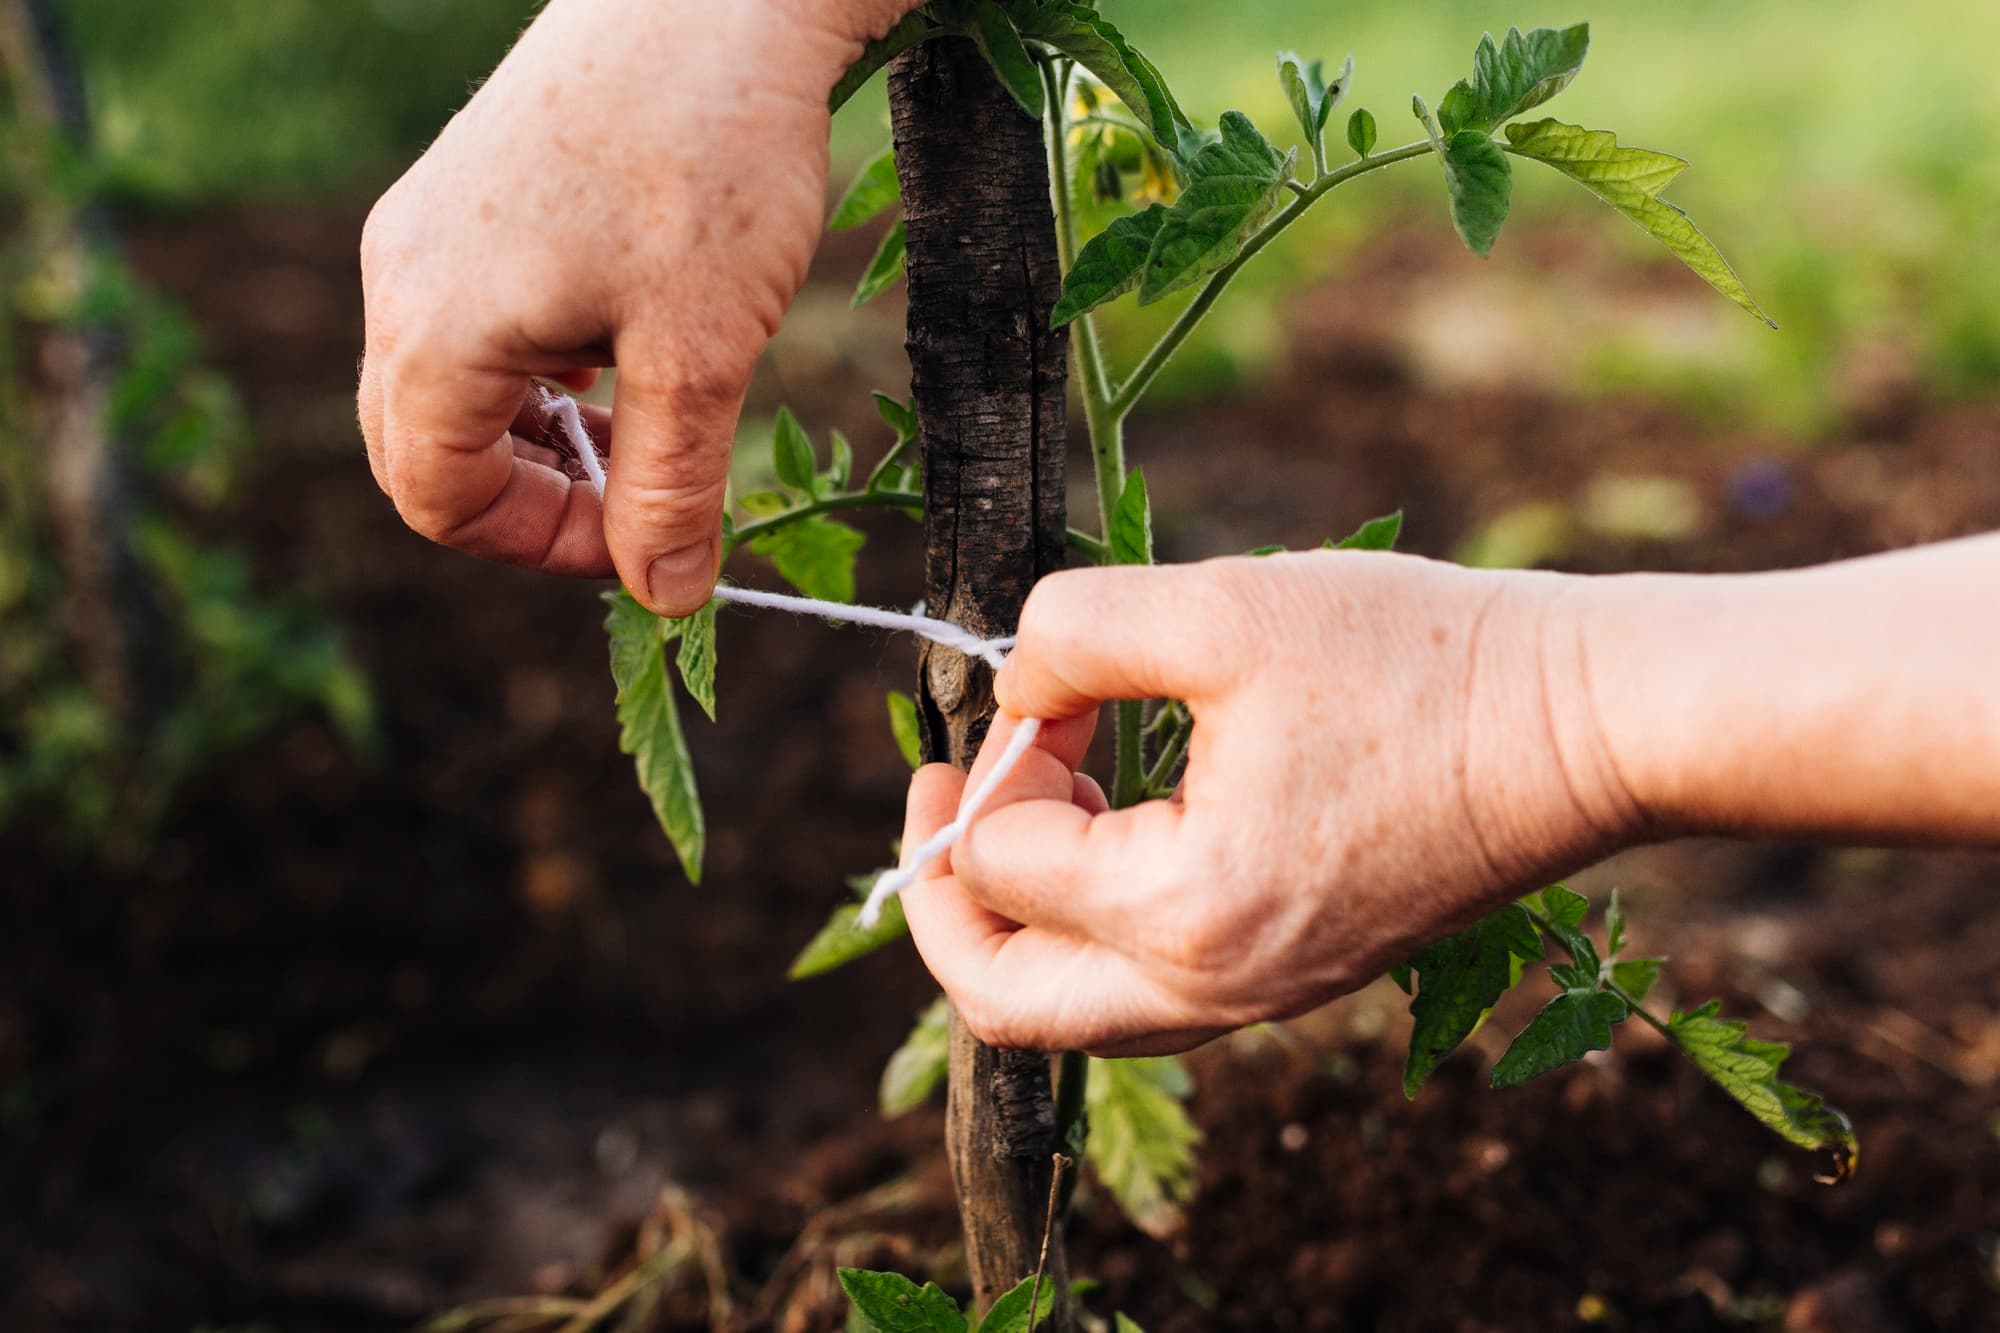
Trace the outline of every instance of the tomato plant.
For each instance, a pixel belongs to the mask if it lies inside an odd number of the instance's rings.
[[[850,602],[863,534],[840,518],[848,510],[885,507],[925,519],[929,608],[982,634],[1006,633],[1033,579],[1068,560],[1144,565],[1155,558],[1146,478],[1126,460],[1124,424],[1240,270],[1309,211],[1352,180],[1410,162],[1439,172],[1451,225],[1476,255],[1491,253],[1507,219],[1516,164],[1559,172],[1638,225],[1729,301],[1769,322],[1717,248],[1664,193],[1687,162],[1538,112],[1579,74],[1590,46],[1587,24],[1482,37],[1471,67],[1434,105],[1413,97],[1414,138],[1384,148],[1377,114],[1358,106],[1334,129],[1356,68],[1280,52],[1276,72],[1296,123],[1276,140],[1238,110],[1203,129],[1182,109],[1159,70],[1092,6],[1067,0],[938,0],[903,19],[832,90],[835,107],[888,64],[896,141],[863,166],[830,217],[837,230],[901,209],[854,294],[858,306],[908,274],[913,401],[875,394],[892,440],[865,472],[837,433],[823,454],[789,411],[777,417],[769,488],[740,496],[724,530],[725,553],[747,550],[808,596]],[[1198,1133],[1184,1111],[1189,1077],[1176,1060],[1100,1061],[1038,1054],[988,1051],[965,1034],[939,999],[885,1069],[880,1101],[892,1116],[950,1085],[950,1137],[981,1331],[1039,1326],[1046,1294],[1054,1328],[1071,1327],[1057,1215],[1068,1157],[1079,1156],[1140,1227],[1169,1233],[1192,1195]],[[1511,1087],[1609,1046],[1619,1025],[1635,1017],[1659,1032],[1770,1130],[1851,1170],[1856,1141],[1842,1113],[1777,1077],[1787,1052],[1706,1006],[1662,1015],[1644,1007],[1663,960],[1628,955],[1625,913],[1615,893],[1593,938],[1583,897],[1554,885],[1424,949],[1392,975],[1410,997],[1414,1023],[1404,1079],[1410,1097],[1537,963],[1556,990],[1492,1069],[1494,1086]],[[614,593],[609,623],[624,745],[691,880],[700,875],[705,829],[667,659],[670,648],[685,693],[714,718],[716,604],[685,620],[661,621]],[[992,710],[984,669],[949,650],[926,647],[917,694],[888,696],[889,723],[906,757],[969,761]],[[1113,806],[1166,797],[1177,782],[1193,722],[1178,702],[1115,704]],[[858,1329],[965,1330],[970,1324],[951,1296],[897,1276],[843,1271]],[[791,969],[802,979],[854,961],[907,933],[899,906],[864,927],[858,904],[872,880],[865,876]],[[1122,374],[1109,365],[1092,312],[1125,296],[1185,302],[1154,346]],[[1095,530],[1068,528],[1060,506],[1069,356],[1095,471]],[[1327,546],[1384,550],[1396,542],[1402,517],[1392,513]]]

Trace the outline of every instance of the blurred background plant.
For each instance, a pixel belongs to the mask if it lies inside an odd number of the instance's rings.
[[[326,622],[294,598],[257,589],[245,560],[214,534],[210,520],[227,497],[245,422],[229,384],[202,366],[195,328],[124,263],[109,202],[123,191],[131,173],[99,151],[61,26],[54,13],[26,0],[7,0],[0,10],[0,201],[6,239],[0,249],[0,709],[0,833],[31,827],[115,860],[140,853],[187,776],[302,709],[321,709],[351,743],[366,744],[373,724],[368,690]]]
[[[686,737],[711,801],[709,878],[689,893],[619,750],[595,590],[453,556],[407,531],[369,477],[352,419],[361,219],[532,18],[536,0],[33,0],[67,21],[90,137],[55,133],[9,57],[0,98],[0,1255],[0,1328],[407,1330],[440,1309],[516,1291],[578,1310],[649,1268],[668,1186],[714,1206],[721,1282],[677,1277],[650,1328],[709,1329],[712,1288],[780,1328],[838,1327],[837,1264],[950,1272],[957,1229],[932,1108],[876,1115],[876,1074],[936,988],[907,949],[792,987],[781,972],[899,820],[909,772],[880,724],[883,686],[908,684],[906,645],[775,617],[726,616],[717,724],[691,717]],[[1466,255],[1429,180],[1386,172],[1344,189],[1250,267],[1133,427],[1165,559],[1319,540],[1399,507],[1413,552],[1582,570],[1775,568],[2000,527],[2000,150],[2000,7],[1987,0],[1581,0],[1546,8],[1511,0],[1100,0],[1200,114],[1240,105],[1272,131],[1286,125],[1272,49],[1357,61],[1352,94],[1394,143],[1412,91],[1436,101],[1484,28],[1591,21],[1590,75],[1563,95],[1564,114],[1693,159],[1674,189],[1783,327],[1775,335],[1729,307],[1574,185],[1526,172],[1492,260]],[[1195,1054],[1193,1115],[1205,1138],[1198,1199],[1169,1243],[1137,1235],[1100,1190],[1085,1199],[1077,1262],[1146,1327],[1533,1326],[1724,1327],[1750,1309],[1888,1309],[1882,1327],[2000,1327],[2000,1124],[2000,930],[1991,857],[1676,844],[1593,873],[1591,893],[1621,885],[1685,983],[1801,1043],[1802,1072],[1867,1129],[1871,1160],[1834,1206],[1771,1160],[1758,1127],[1637,1046],[1504,1098],[1475,1092],[1476,1053],[1414,1107],[1400,1091],[1407,1002],[1392,986]],[[758,489],[780,403],[870,454],[886,442],[867,391],[907,377],[900,292],[849,308],[884,222],[830,237],[751,391],[738,484]],[[862,600],[916,598],[914,525],[871,519]],[[833,188],[889,139],[879,81],[835,118]],[[1174,300],[1102,312],[1123,364],[1177,308]],[[1590,1189],[1553,1195],[1521,1183],[1568,1179],[1587,1150]],[[1583,1298],[1562,1278],[1579,1252],[1602,1282]]]

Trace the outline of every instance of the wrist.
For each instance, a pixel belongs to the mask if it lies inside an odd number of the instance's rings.
[[[1464,735],[1466,807],[1495,873],[1512,889],[1536,884],[1657,834],[1658,821],[1635,794],[1611,746],[1592,687],[1592,666],[1587,650],[1588,580],[1548,573],[1509,571],[1476,575],[1492,581],[1474,636]]]

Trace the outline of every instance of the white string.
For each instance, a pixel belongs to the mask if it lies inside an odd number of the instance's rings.
[[[837,603],[799,596],[761,591],[720,583],[713,592],[717,600],[914,634],[983,661],[997,671],[1016,641],[1014,636],[986,639],[950,622],[881,608]]]
[[[887,901],[915,883],[921,871],[933,861],[949,852],[963,837],[974,817],[1032,746],[1043,723],[1038,718],[1023,719],[980,784],[964,793],[956,817],[913,851],[905,850],[902,867],[882,873],[873,884],[858,916],[858,924],[863,930],[874,928]]]
[[[716,600],[910,633],[984,661],[997,672],[1016,642],[1015,636],[986,639],[956,624],[927,616],[718,584],[713,592]],[[1040,732],[1041,719],[1023,719],[982,781],[964,792],[956,817],[914,850],[905,849],[900,868],[880,873],[865,899],[857,920],[862,929],[874,929],[887,902],[910,886],[930,863],[949,852],[963,837],[974,817],[1022,760]],[[594,445],[583,426],[576,402],[566,395],[551,395],[550,412],[576,451],[592,487],[601,498],[605,488],[605,474]]]
[[[584,428],[577,403],[567,395],[551,395],[550,409],[555,419],[563,428],[595,492],[602,498],[605,491],[606,475],[594,444]]]

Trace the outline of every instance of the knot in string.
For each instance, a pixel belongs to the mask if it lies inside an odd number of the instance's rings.
[[[923,615],[718,584],[713,595],[719,601],[912,634],[982,661],[997,672],[1016,643],[1015,635],[987,639],[951,622]],[[904,848],[901,867],[880,873],[871,887],[857,919],[861,929],[874,929],[887,902],[910,886],[930,863],[949,852],[963,837],[974,817],[1022,760],[1040,732],[1040,719],[1022,719],[983,780],[965,791],[955,818],[914,849]],[[603,466],[573,398],[552,393],[547,408],[554,423],[560,426],[595,492],[602,498],[606,480]]]

